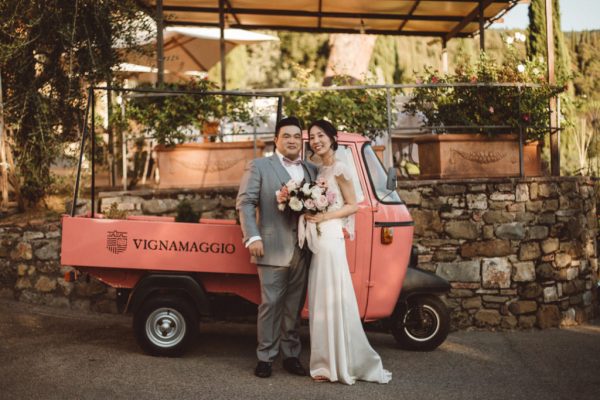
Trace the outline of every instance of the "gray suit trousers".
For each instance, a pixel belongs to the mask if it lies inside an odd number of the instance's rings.
[[[307,268],[310,261],[310,252],[302,250],[296,245],[290,266],[284,267],[258,266],[258,273],[261,284],[261,303],[258,308],[257,329],[258,342],[257,357],[259,361],[272,362],[281,349],[284,358],[299,357],[301,350],[301,344],[298,330],[300,323],[299,314],[304,303],[305,299],[307,279]]]

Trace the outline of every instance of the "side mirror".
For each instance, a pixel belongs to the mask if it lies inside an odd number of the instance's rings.
[[[397,177],[396,170],[394,167],[390,167],[388,170],[387,176],[386,189],[392,191],[396,190],[397,186]]]

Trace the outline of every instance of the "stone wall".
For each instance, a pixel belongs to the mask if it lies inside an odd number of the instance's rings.
[[[415,224],[415,240],[419,253],[419,267],[434,272],[450,281],[453,286],[446,301],[452,309],[453,327],[459,329],[475,326],[487,329],[521,329],[576,324],[591,318],[598,303],[597,293],[598,271],[596,248],[597,217],[593,182],[585,178],[536,178],[457,181],[402,181],[398,192],[410,208]],[[0,226],[0,296],[38,303],[116,313],[116,291],[91,278],[73,283],[65,282],[62,276],[72,268],[60,266],[60,221],[36,220]],[[106,213],[113,203],[130,215],[175,215],[177,204],[186,198],[204,218],[235,218],[235,189],[169,191],[169,190],[100,193],[99,209]],[[85,204],[77,210],[85,212]]]
[[[447,302],[452,308],[452,324],[458,328],[473,326],[503,329],[562,326],[574,324],[590,319],[597,304],[598,263],[596,256],[596,240],[597,222],[594,183],[588,178],[563,177],[555,178],[504,179],[459,181],[405,181],[400,183],[399,193],[408,206],[415,223],[415,242],[418,247],[419,268],[432,271],[450,281],[452,288]]]

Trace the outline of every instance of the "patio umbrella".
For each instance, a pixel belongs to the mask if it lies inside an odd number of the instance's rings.
[[[184,75],[189,71],[207,71],[220,61],[220,28],[186,27],[166,27],[164,31],[164,67],[166,73]],[[227,53],[239,44],[252,44],[270,41],[278,41],[278,37],[239,29],[224,29],[224,35],[226,43],[225,49]],[[126,58],[128,63],[156,68],[156,41],[148,44],[153,53],[144,55],[133,52],[127,53]]]

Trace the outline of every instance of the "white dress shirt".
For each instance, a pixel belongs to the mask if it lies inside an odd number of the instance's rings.
[[[303,166],[300,164],[286,165],[283,160],[284,156],[277,150],[275,150],[275,153],[284,168],[288,173],[293,180],[297,180],[299,182],[304,179],[304,173]],[[259,240],[262,240],[261,236],[252,236],[246,241],[245,245],[246,249],[252,243]]]

